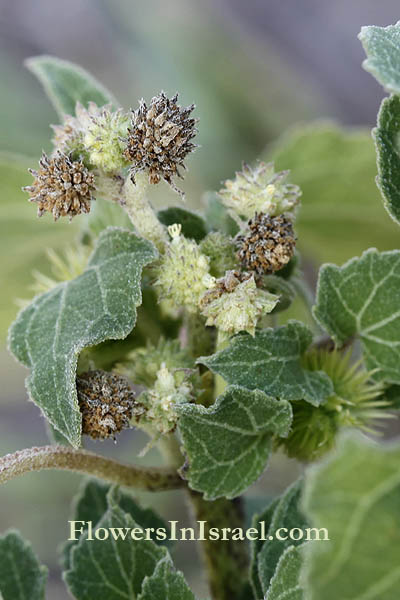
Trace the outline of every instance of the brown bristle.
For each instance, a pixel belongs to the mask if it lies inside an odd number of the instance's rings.
[[[88,435],[94,439],[102,439],[113,437],[124,429],[129,427],[135,406],[135,395],[127,380],[122,376],[100,370],[95,370],[81,374],[76,380],[78,400],[82,416],[82,433]]]
[[[173,176],[182,177],[179,168],[185,169],[184,160],[187,155],[195,149],[196,145],[191,142],[197,132],[196,125],[196,119],[188,117],[194,108],[194,104],[186,108],[181,108],[177,103],[178,94],[170,99],[162,92],[152,99],[149,106],[142,100],[138,109],[133,111],[131,126],[128,130],[128,137],[126,141],[125,157],[132,163],[131,171],[132,181],[138,172],[148,171],[150,184],[157,184],[162,178],[172,186],[174,190],[181,194],[172,181]]]
[[[34,177],[33,184],[24,188],[30,195],[30,201],[38,203],[38,216],[42,216],[46,211],[52,213],[55,220],[62,216],[67,216],[71,219],[75,215],[89,212],[92,199],[92,193],[95,188],[93,174],[85,167],[81,161],[74,161],[68,156],[58,151],[56,156],[49,158],[44,152],[39,162],[39,169],[31,172]]]

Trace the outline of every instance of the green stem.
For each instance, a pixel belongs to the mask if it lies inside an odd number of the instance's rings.
[[[138,233],[147,239],[153,242],[161,252],[168,241],[167,233],[165,228],[158,219],[147,197],[148,179],[147,174],[137,174],[134,184],[128,176],[124,187],[125,199],[125,203],[123,206]]]
[[[128,466],[111,459],[105,458],[84,450],[75,450],[66,446],[45,446],[26,449],[5,456],[0,459],[0,484],[29,472],[47,469],[54,469],[69,470],[94,476],[116,484],[148,491],[163,491],[185,487],[185,483],[180,477],[175,469],[148,467]]]
[[[218,331],[218,335],[217,339],[216,350],[217,352],[223,349],[228,346],[229,342],[229,337],[223,332]],[[219,375],[215,375],[215,396],[216,398],[223,393],[226,387],[226,381]]]
[[[244,516],[241,499],[232,500],[220,499],[212,502],[204,500],[201,494],[188,489],[188,493],[194,513],[194,521],[205,521],[205,540],[201,542],[202,555],[207,571],[210,588],[213,600],[239,600],[249,597],[248,580],[249,557],[247,541],[243,540],[209,540],[208,531],[212,528],[222,529],[227,527],[231,531],[236,528],[244,529]]]

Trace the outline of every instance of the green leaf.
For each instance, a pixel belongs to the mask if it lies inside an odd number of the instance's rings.
[[[309,600],[335,600],[339,599],[354,600],[393,600],[399,596],[400,574],[400,445],[379,446],[358,435],[344,435],[339,441],[336,452],[321,464],[310,469],[306,474],[303,507],[313,527],[323,527],[329,531],[329,541],[307,544],[304,570],[305,587]]]
[[[171,207],[166,209],[162,210],[157,213],[157,216],[161,223],[167,226],[177,223],[182,225],[182,233],[186,238],[193,239],[197,242],[200,242],[207,234],[207,229],[206,224],[203,218],[195,213],[179,207]]]
[[[189,463],[189,470],[185,474],[191,488],[204,493],[205,500],[213,500],[220,497],[233,498],[239,495],[260,476],[264,469],[271,449],[272,434],[287,436],[292,418],[291,404],[283,400],[279,401],[257,390],[251,391],[235,386],[230,386],[209,409],[200,405],[186,404],[179,407],[179,428]]]
[[[83,480],[83,484],[74,502],[74,509],[70,520],[81,521],[87,522],[92,521],[94,527],[99,522],[108,508],[107,495],[110,491],[111,485],[93,479]],[[169,530],[164,520],[160,517],[150,508],[143,508],[136,502],[132,496],[121,491],[119,494],[118,505],[125,512],[141,527],[146,528],[163,528]],[[69,540],[63,545],[62,552],[63,567],[68,570],[70,566],[71,549],[78,543],[78,540]],[[167,542],[155,540],[156,544],[162,545]],[[84,526],[85,532],[88,528]]]
[[[314,308],[314,316],[339,345],[356,335],[360,337],[368,369],[379,369],[373,378],[393,383],[400,383],[400,312],[399,308],[400,286],[400,251],[378,253],[376,249],[370,249],[359,258],[352,259],[340,268],[334,265],[325,265],[320,269],[316,304]]]
[[[251,552],[250,575],[250,580],[253,590],[255,598],[260,598],[264,596],[263,590],[258,573],[258,556],[265,542],[261,538],[261,522],[265,522],[265,532],[269,530],[274,513],[279,501],[279,497],[271,502],[268,506],[262,513],[254,515],[252,520],[251,527],[256,529],[259,533],[259,539],[253,540],[250,547]]]
[[[286,540],[277,540],[276,533],[279,528],[287,528],[287,530],[294,528],[298,528],[303,529],[307,527],[307,522],[299,507],[299,503],[302,490],[302,481],[300,480],[291,486],[281,497],[275,509],[268,529],[267,538],[258,554],[258,575],[264,594],[268,591],[271,581],[276,571],[277,566],[282,555],[287,548],[291,546],[297,546],[305,542],[303,540],[295,541],[290,539]]]
[[[23,539],[19,532],[11,530],[0,538],[0,597],[4,600],[44,600],[45,596],[45,589],[48,571],[46,567],[40,565],[29,543]]]
[[[297,128],[282,137],[277,146],[265,156],[266,160],[275,160],[276,170],[290,169],[292,181],[302,188],[301,208],[296,219],[296,230],[299,248],[304,257],[311,259],[314,265],[325,261],[342,263],[352,257],[360,254],[367,248],[372,246],[384,251],[398,247],[399,234],[398,227],[382,208],[379,192],[375,184],[376,168],[376,156],[373,141],[369,130],[346,130],[329,123],[316,123]]]
[[[371,73],[382,86],[390,92],[396,93],[400,93],[400,22],[395,25],[391,25],[387,27],[369,26],[362,27],[359,37],[367,56],[362,65],[365,70]]]
[[[251,389],[259,389],[270,395],[283,398],[287,400],[298,400],[303,399],[316,406],[320,405],[333,391],[332,382],[326,374],[321,372],[312,372],[303,368],[301,364],[301,356],[308,348],[312,341],[312,335],[308,328],[300,322],[290,321],[287,325],[274,329],[266,329],[257,331],[254,337],[247,334],[239,334],[232,339],[228,348],[224,349],[209,357],[201,357],[198,361],[223,377],[228,383],[242,386]]]
[[[182,573],[176,571],[169,556],[167,556],[159,561],[153,574],[145,579],[143,584],[142,591],[138,600],[154,600],[158,599],[167,600],[195,600],[195,597],[188,586]]]
[[[378,173],[377,183],[382,195],[385,208],[396,223],[400,224],[400,158],[399,154],[400,148],[399,142],[400,128],[400,98],[397,96],[392,96],[383,100],[378,115],[377,127],[373,131],[376,146]]]
[[[119,538],[115,540],[111,530],[107,539],[101,540],[87,540],[87,535],[82,535],[71,554],[71,567],[64,575],[67,584],[71,592],[77,600],[90,600],[107,597],[107,600],[120,600],[124,598],[131,600],[136,600],[140,593],[145,577],[153,574],[159,561],[167,556],[167,550],[159,546],[150,540],[133,540],[124,528],[133,529],[139,526],[129,514],[123,511],[118,505],[118,495],[113,487],[108,494],[108,508],[96,527],[106,529],[115,528],[114,535]],[[126,532],[128,537],[122,539]]]
[[[132,233],[115,228],[110,228],[101,234],[85,271],[78,278],[60,284],[48,292],[36,297],[29,306],[20,313],[10,329],[9,339],[10,349],[21,363],[32,369],[27,381],[27,388],[32,399],[42,410],[47,419],[76,447],[80,446],[81,416],[78,404],[75,381],[78,355],[83,348],[97,344],[107,339],[124,339],[135,325],[137,307],[141,302],[140,280],[142,268],[157,256],[153,245]]]
[[[300,584],[300,577],[303,564],[302,546],[289,546],[282,554],[277,565],[275,573],[271,580],[265,600],[302,600],[305,598],[303,589]]]
[[[109,91],[91,75],[79,66],[73,63],[50,56],[43,55],[27,59],[25,63],[28,68],[39,80],[43,86],[46,93],[57,112],[60,118],[65,114],[74,115],[77,101],[79,101],[83,106],[87,106],[88,102],[93,100],[99,107],[109,103],[116,104],[115,100]]]

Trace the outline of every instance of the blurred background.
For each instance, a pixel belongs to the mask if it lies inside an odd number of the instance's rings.
[[[33,75],[24,68],[24,58],[47,53],[81,64],[112,90],[124,108],[135,108],[141,96],[148,100],[162,89],[169,94],[180,91],[182,104],[197,103],[196,115],[200,118],[198,142],[202,147],[192,155],[184,187],[190,207],[200,207],[205,190],[218,190],[222,180],[232,176],[244,160],[275,159],[279,168],[291,168],[293,182],[303,186],[303,206],[298,225],[299,244],[310,283],[314,283],[316,270],[321,261],[341,262],[373,245],[382,250],[400,247],[398,230],[383,208],[374,180],[376,172],[374,149],[370,135],[383,92],[374,79],[360,68],[364,53],[357,36],[362,24],[390,25],[399,19],[399,6],[397,0],[333,0],[329,3],[318,0],[204,0],[200,3],[193,0],[69,0],[63,3],[52,0],[0,0],[0,218],[1,227],[0,368],[1,385],[0,414],[0,454],[47,442],[44,422],[35,406],[27,401],[23,380],[26,372],[6,352],[6,331],[17,310],[15,298],[28,298],[33,268],[46,273],[45,248],[60,248],[73,241],[78,226],[36,219],[35,211],[19,188],[30,181],[26,166],[34,166],[41,152],[51,148],[49,123],[56,123],[58,118]],[[60,582],[56,547],[66,539],[71,500],[79,484],[79,477],[66,473],[47,472],[29,475],[0,488],[0,532],[14,525],[32,542],[42,561],[50,567],[49,600],[63,600],[68,597]],[[277,455],[262,479],[247,494],[249,507],[262,504],[297,476],[301,466]],[[200,598],[208,595],[192,543],[186,541],[175,548],[175,559]],[[95,451],[133,461],[144,440],[128,431],[118,444],[97,444]],[[182,518],[182,499],[178,494],[161,494],[155,498],[144,494],[143,501],[157,506],[167,519]],[[177,204],[177,198],[165,186],[159,194],[162,204]]]

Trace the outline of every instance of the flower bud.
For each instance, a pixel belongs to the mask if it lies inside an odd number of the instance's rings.
[[[117,372],[129,378],[134,384],[143,385],[149,388],[153,387],[157,379],[158,373],[163,364],[168,370],[179,368],[189,368],[194,366],[193,360],[187,355],[186,351],[181,349],[180,344],[178,340],[171,340],[159,339],[157,346],[149,344],[145,347],[137,348],[130,352],[124,361],[116,366]]]
[[[142,393],[138,400],[143,408],[143,413],[139,420],[139,426],[153,430],[161,434],[165,434],[173,432],[176,428],[178,418],[178,414],[176,410],[177,405],[193,401],[193,387],[190,380],[192,373],[190,370],[180,369],[170,370],[163,364],[159,370],[153,388]]]
[[[201,312],[207,319],[206,325],[210,326],[214,325],[221,331],[227,334],[232,335],[245,330],[253,336],[258,321],[261,316],[270,313],[279,301],[279,297],[262,290],[258,289],[253,275],[230,271],[203,295],[200,302]]]
[[[126,135],[128,123],[128,118],[123,113],[121,109],[114,112],[104,106],[99,115],[92,115],[83,134],[83,144],[88,153],[90,163],[106,173],[117,173],[128,164],[123,152],[123,144],[122,137]]]
[[[174,224],[168,227],[168,231],[172,239],[166,250],[165,254],[159,264],[157,270],[157,278],[155,285],[159,287],[161,297],[171,300],[177,306],[184,306],[192,313],[197,311],[200,298],[207,289],[212,278],[209,274],[209,259],[201,253],[198,245],[193,241],[187,239],[181,235],[181,225]]]
[[[227,180],[224,187],[219,194],[224,205],[233,211],[237,216],[249,219],[256,213],[265,213],[273,216],[294,211],[298,203],[301,192],[299,186],[287,183],[288,171],[274,173],[274,164],[261,162],[253,169],[244,163],[242,172],[237,172],[234,180]]]

